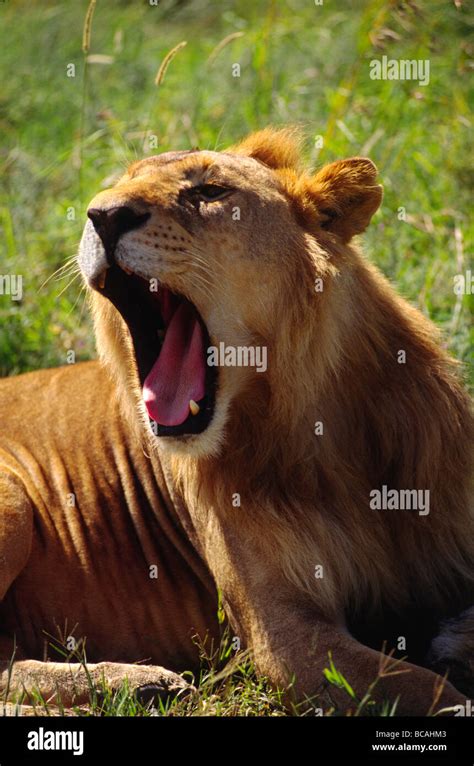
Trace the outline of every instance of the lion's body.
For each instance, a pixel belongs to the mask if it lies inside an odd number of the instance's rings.
[[[80,250],[80,266],[91,290],[98,349],[109,373],[92,364],[29,375],[0,384],[0,407],[9,413],[2,426],[1,465],[0,586],[6,594],[0,612],[0,630],[16,637],[25,657],[42,656],[42,630],[54,633],[64,620],[77,637],[86,636],[92,659],[126,661],[146,659],[180,670],[193,660],[192,633],[217,635],[215,587],[219,588],[234,634],[253,651],[258,669],[284,687],[295,674],[297,698],[318,692],[330,650],[338,667],[362,695],[379,674],[383,641],[421,666],[444,618],[465,614],[436,640],[434,664],[463,661],[460,691],[470,691],[474,672],[469,665],[474,597],[474,515],[471,490],[473,422],[466,393],[433,325],[399,296],[349,241],[366,228],[382,197],[372,162],[359,158],[333,163],[312,177],[297,170],[297,148],[287,133],[264,131],[228,152],[170,153],[135,164],[114,188],[93,199]],[[268,348],[268,371],[226,366],[219,369],[215,391],[206,388],[198,353],[188,350],[184,324],[197,349],[205,327],[211,341]],[[424,714],[431,706],[439,678],[427,669],[405,663],[406,674],[383,677],[377,694],[401,697],[399,711]],[[371,506],[372,493],[388,490],[424,499],[413,509]],[[464,696],[448,684],[436,705],[462,703]],[[164,341],[156,358],[157,314],[164,325]],[[153,281],[160,282],[160,303],[150,296]],[[192,423],[201,407],[209,418]],[[202,398],[196,412],[195,389]],[[158,580],[149,576],[156,564]]]
[[[156,457],[152,466],[117,414],[117,404],[112,383],[97,361],[5,379],[0,384],[0,408],[2,412],[2,437],[0,447],[0,465],[20,479],[31,500],[32,534],[25,534],[25,525],[14,522],[5,541],[0,524],[0,561],[3,544],[16,551],[29,550],[26,566],[12,583],[1,583],[9,590],[0,606],[0,623],[5,634],[16,637],[20,655],[33,658],[58,657],[50,645],[64,645],[70,635],[79,643],[86,636],[86,655],[91,662],[106,660],[124,662],[147,661],[182,671],[196,666],[198,650],[191,637],[198,633],[202,638],[215,627],[217,599],[212,579],[188,538],[170,497]]]

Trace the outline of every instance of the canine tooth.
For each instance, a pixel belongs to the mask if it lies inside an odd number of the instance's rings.
[[[102,289],[105,287],[106,271],[104,270],[100,275],[97,280],[97,283],[100,289]]]
[[[190,400],[189,405],[190,410],[193,415],[197,415],[198,414],[200,410],[200,406],[193,400]]]

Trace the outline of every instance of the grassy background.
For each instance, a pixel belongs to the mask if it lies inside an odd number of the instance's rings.
[[[469,36],[474,20],[461,0],[390,2],[386,0],[326,0],[322,7],[309,0],[159,0],[157,7],[144,0],[98,0],[93,19],[89,62],[82,50],[82,31],[88,0],[0,0],[0,167],[0,274],[22,274],[25,294],[20,304],[0,294],[0,376],[63,363],[70,348],[79,360],[94,355],[93,339],[79,279],[49,278],[77,250],[88,200],[131,160],[153,152],[192,147],[219,149],[265,124],[302,123],[308,136],[307,162],[314,166],[346,156],[367,154],[377,163],[385,189],[384,203],[364,238],[366,251],[403,294],[442,327],[448,347],[464,363],[468,362],[471,297],[453,294],[453,276],[468,269],[474,229],[467,216],[473,173],[468,136],[471,129],[469,81],[474,45]],[[430,84],[425,88],[414,82],[373,81],[369,76],[369,62],[384,55],[399,59],[430,59]],[[221,692],[208,705],[213,714],[255,713],[266,709],[268,692],[248,681],[225,685],[231,701]],[[188,45],[176,53],[159,88],[153,83],[160,64],[170,49],[185,39]],[[399,207],[405,207],[408,221],[398,220]],[[240,77],[232,77],[232,65],[240,64]],[[75,64],[75,77],[66,76],[69,64]],[[240,32],[219,50],[220,41]],[[269,706],[280,710],[274,697]],[[324,137],[321,149],[315,137]]]
[[[446,334],[446,341],[457,358],[467,361],[469,345],[469,296],[455,300],[452,276],[469,268],[468,256],[473,232],[468,220],[469,189],[473,174],[468,141],[470,126],[468,81],[474,44],[468,35],[473,23],[462,3],[443,0],[401,3],[384,0],[341,0],[317,6],[312,0],[161,0],[154,7],[146,0],[98,0],[93,19],[90,54],[109,58],[87,63],[87,82],[81,36],[88,0],[5,0],[0,3],[0,67],[2,86],[0,93],[0,274],[23,274],[25,296],[20,304],[0,295],[0,376],[65,362],[68,349],[85,359],[95,352],[78,279],[52,279],[41,289],[41,284],[77,250],[87,201],[134,157],[172,148],[222,148],[254,128],[297,121],[304,125],[308,134],[307,161],[313,165],[356,154],[369,154],[378,165],[385,190],[384,204],[365,237],[367,252],[402,293],[433,318]],[[412,82],[375,81],[369,78],[369,61],[381,57],[430,59],[431,79],[427,88]],[[154,86],[154,76],[167,51],[184,39],[188,43],[172,61],[161,87]],[[210,63],[209,55],[228,34],[243,33],[229,42]],[[151,149],[147,131],[157,137],[158,149]],[[398,220],[397,210],[405,206],[408,222]],[[77,76],[67,77],[66,66],[74,63]],[[241,77],[231,76],[234,63],[240,63]],[[323,136],[323,149],[316,148],[314,136]],[[72,206],[76,220],[67,219]]]

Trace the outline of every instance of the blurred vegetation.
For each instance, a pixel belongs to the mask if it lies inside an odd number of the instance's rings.
[[[453,294],[453,275],[467,272],[473,231],[467,215],[473,173],[468,136],[471,128],[469,80],[474,44],[469,35],[474,19],[461,1],[441,0],[398,2],[383,0],[340,0],[319,5],[307,0],[161,0],[155,6],[148,0],[98,0],[92,22],[89,58],[82,50],[82,32],[88,1],[6,0],[0,6],[2,88],[0,92],[0,274],[23,274],[25,295],[20,303],[0,294],[0,376],[63,363],[70,348],[82,359],[94,354],[93,339],[79,278],[48,278],[76,252],[88,199],[109,183],[131,159],[171,148],[221,148],[252,130],[270,124],[301,123],[308,134],[307,161],[313,165],[356,154],[369,154],[379,167],[385,190],[384,204],[365,237],[366,252],[403,293],[443,328],[448,346],[465,363],[469,357],[469,297]],[[430,60],[430,83],[424,87],[413,81],[379,81],[369,78],[369,61],[381,57]],[[188,43],[174,57],[159,88],[154,83],[158,67],[169,50],[184,39]],[[398,210],[405,209],[407,221],[400,221]],[[240,64],[240,77],[233,76],[235,63]],[[229,34],[234,37],[215,50]]]

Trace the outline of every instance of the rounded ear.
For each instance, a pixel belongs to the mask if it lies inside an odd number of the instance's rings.
[[[355,235],[364,231],[381,203],[383,195],[382,185],[376,184],[377,168],[369,158],[354,157],[349,159],[337,161],[326,166],[308,180],[305,191],[310,197],[317,210],[320,228],[336,233],[345,243]]]

